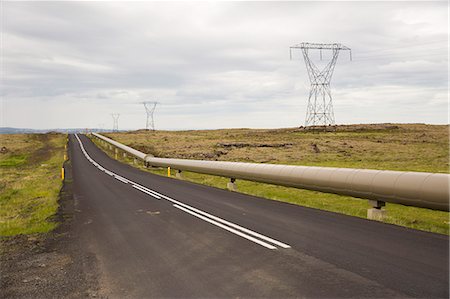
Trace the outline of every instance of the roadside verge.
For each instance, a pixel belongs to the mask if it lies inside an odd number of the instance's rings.
[[[55,214],[45,221],[53,223],[57,228],[45,233],[19,234],[11,236],[4,236],[0,238],[0,266],[1,270],[0,291],[0,298],[33,298],[96,297],[98,292],[98,274],[96,257],[85,250],[78,239],[74,223],[75,214],[77,209],[72,190],[72,169],[70,159],[64,163],[65,173],[65,179],[59,192],[57,200],[58,208]]]

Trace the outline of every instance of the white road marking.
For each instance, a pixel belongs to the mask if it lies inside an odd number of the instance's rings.
[[[173,203],[174,207],[194,216],[228,231],[260,245],[269,249],[278,249],[269,242],[282,248],[291,248],[291,246],[258,233],[233,223],[195,208],[186,204],[180,202],[167,196],[150,189],[135,182],[127,179],[106,169],[92,159],[86,151],[80,139],[77,134],[75,134],[81,149],[86,158],[96,167],[107,174],[122,182],[132,184],[132,187],[153,197],[159,199],[163,198]],[[263,242],[265,241],[270,243]]]
[[[281,242],[265,236],[253,231],[230,222],[218,217],[192,207],[185,204],[180,204],[182,205],[186,208],[210,218],[218,222],[220,222],[226,225],[242,231],[250,235],[252,235],[266,241],[279,246],[283,248],[291,248],[291,246]]]
[[[148,189],[139,185],[135,184],[133,184],[132,187],[141,191],[151,196],[160,200],[161,198],[161,197],[152,193],[151,190]]]
[[[173,206],[185,212],[201,219],[226,230],[258,244],[272,250],[277,248],[276,247],[257,239],[243,233],[227,226],[196,213],[183,207],[176,204],[173,205]]]
[[[126,184],[130,183],[131,181],[113,172],[108,170],[103,167],[89,156],[85,150],[83,145],[76,133],[75,135],[77,139],[80,144],[80,148],[81,148],[83,153],[88,160],[96,167],[103,172]]]
[[[283,248],[291,248],[291,246],[276,240],[263,235],[243,227],[223,219],[205,212],[183,203],[157,192],[152,190],[155,193],[165,199],[173,203],[175,204],[173,205],[178,205],[191,210],[198,213],[210,218],[216,221],[232,227],[259,238],[271,243],[279,246]]]
[[[120,176],[116,175],[115,178],[120,181],[126,184],[130,183],[129,182],[128,180]]]

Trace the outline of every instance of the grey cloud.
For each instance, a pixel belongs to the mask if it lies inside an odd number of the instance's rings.
[[[378,106],[389,105],[393,114],[408,106],[413,111],[407,120],[403,115],[397,121],[447,122],[442,91],[447,85],[447,28],[446,3],[423,3],[379,2],[134,2],[4,2],[4,83],[2,93],[6,115],[2,120],[2,126],[62,127],[69,123],[75,126],[97,125],[98,119],[105,123],[110,122],[109,112],[121,110],[122,127],[142,128],[140,100],[157,98],[161,103],[158,112],[159,127],[170,128],[181,126],[173,124],[174,119],[189,119],[189,127],[254,126],[272,127],[301,125],[304,117],[309,82],[300,53],[290,62],[288,46],[302,41],[341,42],[353,48],[354,61],[350,62],[345,52],[340,56],[332,83],[337,117],[342,122],[355,122],[355,114],[342,108],[363,103],[369,113],[367,122],[386,121],[386,115]],[[27,103],[49,116],[44,118],[31,115],[23,122],[19,104]],[[425,116],[420,111],[426,102],[417,100],[419,91],[422,98],[428,99],[437,107]],[[234,115],[249,115],[239,119]]]

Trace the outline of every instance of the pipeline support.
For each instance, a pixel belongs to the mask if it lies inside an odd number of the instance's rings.
[[[234,178],[230,178],[230,180],[227,184],[227,189],[231,191],[237,191],[237,186],[235,182],[237,180]]]
[[[381,221],[386,217],[387,211],[384,209],[382,208],[384,207],[386,203],[384,201],[376,200],[370,200],[368,201],[372,208],[368,209],[367,214],[367,219]]]

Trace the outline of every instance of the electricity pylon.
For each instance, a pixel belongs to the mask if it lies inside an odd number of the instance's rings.
[[[119,113],[112,113],[111,115],[113,119],[113,132],[117,132],[118,130],[118,122],[120,115]]]
[[[292,49],[301,49],[304,59],[311,84],[311,89],[309,93],[307,109],[306,115],[305,126],[310,127],[334,125],[335,121],[333,107],[330,85],[331,78],[339,55],[339,51],[344,50],[350,50],[350,61],[351,59],[351,49],[339,43],[328,44],[318,43],[301,43],[290,47],[290,57],[292,60]],[[322,61],[322,50],[332,50],[332,58],[325,67],[321,70],[314,64],[309,55],[309,50],[320,50],[320,58]]]
[[[159,102],[152,102],[148,101],[146,102],[142,102],[145,108],[147,117],[146,120],[146,128],[148,131],[150,127],[151,129],[151,130],[155,131],[154,118],[154,112],[158,103]]]

